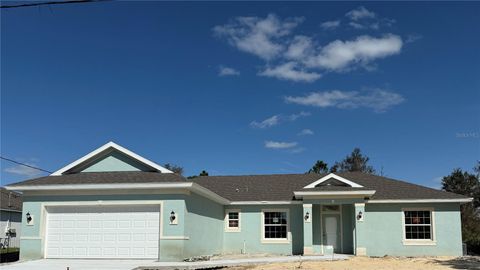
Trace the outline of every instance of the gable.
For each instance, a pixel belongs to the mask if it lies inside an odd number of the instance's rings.
[[[115,150],[95,160],[90,163],[84,164],[82,167],[76,168],[75,172],[111,172],[132,171],[140,171],[151,172],[156,170],[145,165],[130,157],[119,152]],[[71,170],[70,173],[74,173]]]
[[[84,172],[116,172],[135,171],[152,172],[171,173],[173,172],[124,148],[112,142],[111,141],[81,158],[71,163],[59,170],[55,171],[52,175],[74,174]]]
[[[352,187],[346,183],[345,183],[334,178],[329,178],[331,179],[325,180],[325,181],[318,184],[314,187],[331,186],[337,186],[348,187]]]
[[[321,186],[329,186],[327,185],[333,186],[341,186],[357,188],[362,188],[363,186],[356,183],[333,173],[331,173],[327,175],[308,185],[303,188],[313,188]]]

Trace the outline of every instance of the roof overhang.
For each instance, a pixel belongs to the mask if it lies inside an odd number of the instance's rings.
[[[294,194],[296,198],[304,198],[308,197],[309,198],[353,198],[360,197],[358,198],[368,197],[374,195],[376,191],[374,190],[360,190],[356,191],[295,191]]]
[[[369,200],[368,203],[371,204],[375,204],[396,203],[468,203],[473,201],[473,198],[458,198],[456,199],[399,199],[373,200]]]
[[[327,175],[308,185],[303,188],[305,189],[314,188],[318,185],[332,178],[344,183],[352,187],[360,188],[364,187],[352,181],[337,175],[333,173],[331,173]]]
[[[164,183],[129,183],[107,184],[77,184],[55,185],[35,185],[13,186],[6,186],[6,190],[23,191],[72,191],[101,190],[105,191],[112,190],[122,190],[126,189],[133,190],[139,190],[164,189],[168,190],[177,189],[185,190],[193,192],[203,196],[221,204],[230,204],[230,201],[207,189],[193,182],[184,182],[180,183],[172,182],[168,182]]]
[[[61,175],[68,171],[85,162],[97,156],[110,149],[116,150],[154,169],[162,173],[173,173],[173,172],[135,153],[113,142],[108,142],[108,143],[100,147],[77,160],[52,173],[51,176],[56,176]]]

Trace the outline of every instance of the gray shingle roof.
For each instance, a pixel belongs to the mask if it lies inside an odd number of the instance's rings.
[[[173,173],[142,172],[141,172],[89,172],[56,176],[47,176],[24,181],[22,182],[11,184],[8,186],[20,186],[43,185],[79,184],[103,184],[126,183],[148,183],[171,182],[186,182],[185,178],[180,175]]]
[[[196,183],[231,201],[287,201],[294,200],[294,191],[306,191],[303,187],[321,178],[327,174],[279,174],[275,175],[251,175],[229,176],[204,176],[191,179]],[[353,190],[377,190],[370,200],[415,199],[462,199],[467,197],[456,194],[433,189],[410,183],[374,175],[355,172],[335,173],[340,176],[363,186],[363,188],[357,188],[337,186],[322,186],[309,190],[322,191],[329,191],[336,190],[340,191]],[[9,185],[13,186],[51,185],[72,184],[103,184],[126,183],[184,182],[189,181],[177,174],[168,173],[146,172],[91,172],[56,176],[50,176],[33,179]]]
[[[0,187],[0,209],[5,210],[21,211],[22,209],[22,199],[21,194],[11,191],[4,189],[6,188]]]
[[[195,178],[193,181],[232,201],[261,201],[292,200],[294,195],[293,191],[303,191],[303,187],[325,176],[327,174],[283,174],[281,175],[260,175],[238,176],[211,176]],[[318,191],[345,190],[376,190],[376,192],[370,200],[398,199],[454,199],[467,198],[461,195],[433,189],[410,183],[374,175],[355,172],[336,173],[336,174],[363,186],[363,188],[339,187],[331,186],[318,187],[312,190]]]

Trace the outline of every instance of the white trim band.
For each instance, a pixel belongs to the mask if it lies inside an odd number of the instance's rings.
[[[303,204],[303,202],[301,201],[233,201],[228,204],[233,205],[280,205],[299,204]]]
[[[408,199],[388,200],[370,200],[369,199],[368,204],[382,203],[446,203],[453,202],[466,203],[470,202],[474,199],[472,198],[460,198],[458,199],[412,199],[408,200]]]
[[[321,196],[342,195],[348,195],[346,196],[355,195],[364,195],[369,196],[373,195],[377,191],[373,190],[359,190],[357,191],[298,191],[294,192],[295,197],[310,196]]]
[[[195,183],[191,182],[173,183],[175,182],[169,182],[165,183],[149,183],[109,184],[88,184],[66,185],[42,185],[20,186],[6,186],[7,190],[29,191],[50,190],[106,190],[129,189],[148,189],[146,190],[155,189],[186,189],[199,194],[221,204],[230,204],[230,201],[203,187]]]

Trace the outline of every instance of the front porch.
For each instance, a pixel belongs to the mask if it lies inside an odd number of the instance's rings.
[[[361,255],[362,252],[356,249],[357,232],[363,223],[364,205],[364,199],[318,199],[314,200],[304,199],[303,210],[303,216],[304,218],[303,227],[304,244],[303,255],[322,255],[343,254],[350,254]]]

